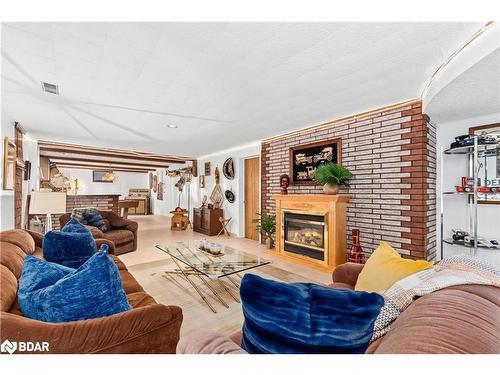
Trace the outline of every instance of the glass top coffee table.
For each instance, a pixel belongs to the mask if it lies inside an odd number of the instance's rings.
[[[241,277],[239,273],[245,271],[272,263],[261,257],[238,250],[231,247],[220,244],[216,244],[205,240],[200,241],[178,242],[164,246],[159,244],[155,246],[162,251],[172,259],[178,268],[172,271],[165,271],[166,274],[173,275],[178,275],[190,283],[203,300],[215,314],[217,312],[199,286],[190,278],[194,277],[200,279],[203,283],[225,307],[230,308],[224,300],[213,284],[218,282],[228,294],[236,301],[240,302],[236,293],[232,288],[239,288],[239,283],[233,276]]]

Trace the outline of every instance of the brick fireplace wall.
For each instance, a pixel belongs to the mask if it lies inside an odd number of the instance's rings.
[[[366,253],[371,253],[381,240],[388,242],[404,257],[418,259],[433,259],[436,253],[435,190],[436,154],[435,150],[436,134],[434,126],[430,124],[427,116],[422,114],[422,101],[411,101],[316,126],[263,141],[261,151],[261,207],[263,212],[275,212],[275,202],[271,199],[271,194],[280,194],[279,175],[289,174],[289,147],[337,138],[342,138],[342,163],[350,169],[353,174],[351,186],[345,193],[351,194],[352,198],[348,205],[348,249],[350,245],[350,234],[352,229],[357,228],[361,230],[361,245]],[[288,190],[289,194],[322,194],[322,186],[295,186],[291,185]]]

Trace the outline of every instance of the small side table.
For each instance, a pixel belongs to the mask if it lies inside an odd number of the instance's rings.
[[[181,231],[186,229],[189,223],[188,212],[187,210],[175,210],[169,212],[174,215],[171,218],[171,230],[176,230]]]

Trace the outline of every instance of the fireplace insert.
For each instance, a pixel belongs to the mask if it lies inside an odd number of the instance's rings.
[[[320,214],[303,213],[295,211],[283,211],[283,241],[284,251],[312,258],[317,260],[324,261],[326,255],[327,241],[326,214]]]

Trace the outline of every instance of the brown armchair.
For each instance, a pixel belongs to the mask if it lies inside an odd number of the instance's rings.
[[[109,229],[103,232],[95,226],[86,225],[90,230],[95,239],[99,239],[103,238],[113,242],[115,246],[115,255],[119,255],[137,250],[137,234],[138,226],[137,222],[123,218],[111,211],[99,211],[101,214]],[[67,213],[60,216],[59,220],[61,228],[71,219],[71,213]]]

